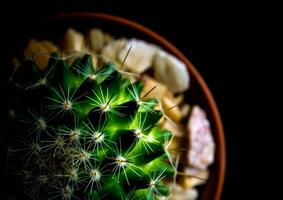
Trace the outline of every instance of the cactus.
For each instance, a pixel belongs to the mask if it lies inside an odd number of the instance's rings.
[[[92,56],[87,55],[77,58],[72,62],[67,62],[56,54],[52,54],[45,69],[39,69],[34,59],[24,60],[14,73],[6,91],[10,97],[7,103],[7,113],[5,129],[5,139],[7,147],[7,186],[6,193],[17,191],[16,195],[22,199],[62,199],[66,200],[77,199],[142,199],[151,200],[168,195],[169,191],[163,181],[174,174],[174,169],[170,164],[165,146],[172,136],[171,132],[160,128],[158,123],[164,114],[155,107],[158,103],[155,99],[147,100],[140,96],[143,85],[140,81],[132,82],[122,76],[113,63],[107,62],[98,70],[92,63]]]

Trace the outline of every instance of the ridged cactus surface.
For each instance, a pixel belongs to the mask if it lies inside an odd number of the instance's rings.
[[[54,53],[49,60],[47,68],[40,70],[32,59],[24,61],[15,72],[5,95],[9,95],[6,108],[8,113],[5,130],[6,134],[7,156],[6,176],[9,181],[6,192],[17,191],[16,199],[65,199],[145,199],[149,200],[168,195],[168,190],[162,180],[174,173],[173,167],[169,164],[165,144],[172,137],[171,132],[158,127],[158,123],[162,116],[162,112],[156,109],[157,100],[145,100],[140,94],[144,85],[139,81],[132,83],[127,79],[123,78],[112,63],[105,63],[99,70],[92,63],[92,57],[88,55],[77,58],[71,63],[64,60]]]

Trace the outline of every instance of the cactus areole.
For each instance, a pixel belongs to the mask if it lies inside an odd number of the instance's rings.
[[[126,78],[122,78],[121,73],[117,71],[113,63],[105,63],[99,70],[92,64],[92,56],[87,55],[77,58],[72,62],[67,62],[56,54],[52,54],[45,69],[39,69],[33,59],[23,61],[14,73],[10,82],[6,87],[6,92],[9,97],[6,108],[5,135],[5,144],[7,148],[6,178],[7,182],[6,197],[12,196],[16,199],[62,199],[66,200],[77,199],[142,199],[151,200],[156,199],[160,196],[167,196],[169,191],[163,182],[165,178],[173,175],[175,171],[169,161],[170,156],[166,149],[166,145],[172,136],[171,132],[160,128],[158,123],[162,116],[162,112],[156,108],[157,99],[145,100],[140,95],[143,85],[140,81],[132,82]]]

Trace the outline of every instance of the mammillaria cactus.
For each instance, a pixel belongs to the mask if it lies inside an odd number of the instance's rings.
[[[92,56],[85,55],[75,59],[71,62],[60,58],[57,54],[52,54],[45,69],[39,68],[35,59],[24,60],[14,73],[6,90],[10,97],[5,107],[8,114],[4,130],[7,149],[7,157],[6,176],[8,181],[7,186],[7,196],[16,189],[16,199],[102,199],[145,199],[149,200],[168,195],[168,190],[163,182],[164,178],[174,175],[175,170],[169,162],[170,154],[165,148],[172,135],[170,131],[161,128],[157,125],[163,114],[156,107],[158,103],[155,99],[145,100],[144,96],[140,95],[143,85],[140,81],[132,82],[122,76],[113,63],[105,63],[99,70],[92,62]]]

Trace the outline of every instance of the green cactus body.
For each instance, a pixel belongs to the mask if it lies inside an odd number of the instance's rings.
[[[158,123],[163,113],[155,108],[157,101],[153,99],[145,101],[139,96],[144,85],[139,81],[132,83],[127,79],[123,79],[112,63],[105,64],[99,71],[92,65],[92,57],[88,55],[78,58],[71,64],[61,59],[55,54],[50,57],[48,67],[42,71],[38,69],[35,62],[31,60],[25,60],[13,76],[13,83],[8,87],[11,98],[9,112],[10,120],[8,120],[6,129],[10,155],[7,157],[10,168],[7,173],[10,181],[18,191],[22,191],[21,198],[44,199],[144,199],[149,200],[168,195],[168,190],[163,182],[164,178],[174,173],[173,167],[169,164],[167,154],[165,150],[165,144],[172,136],[171,132],[158,127]]]

